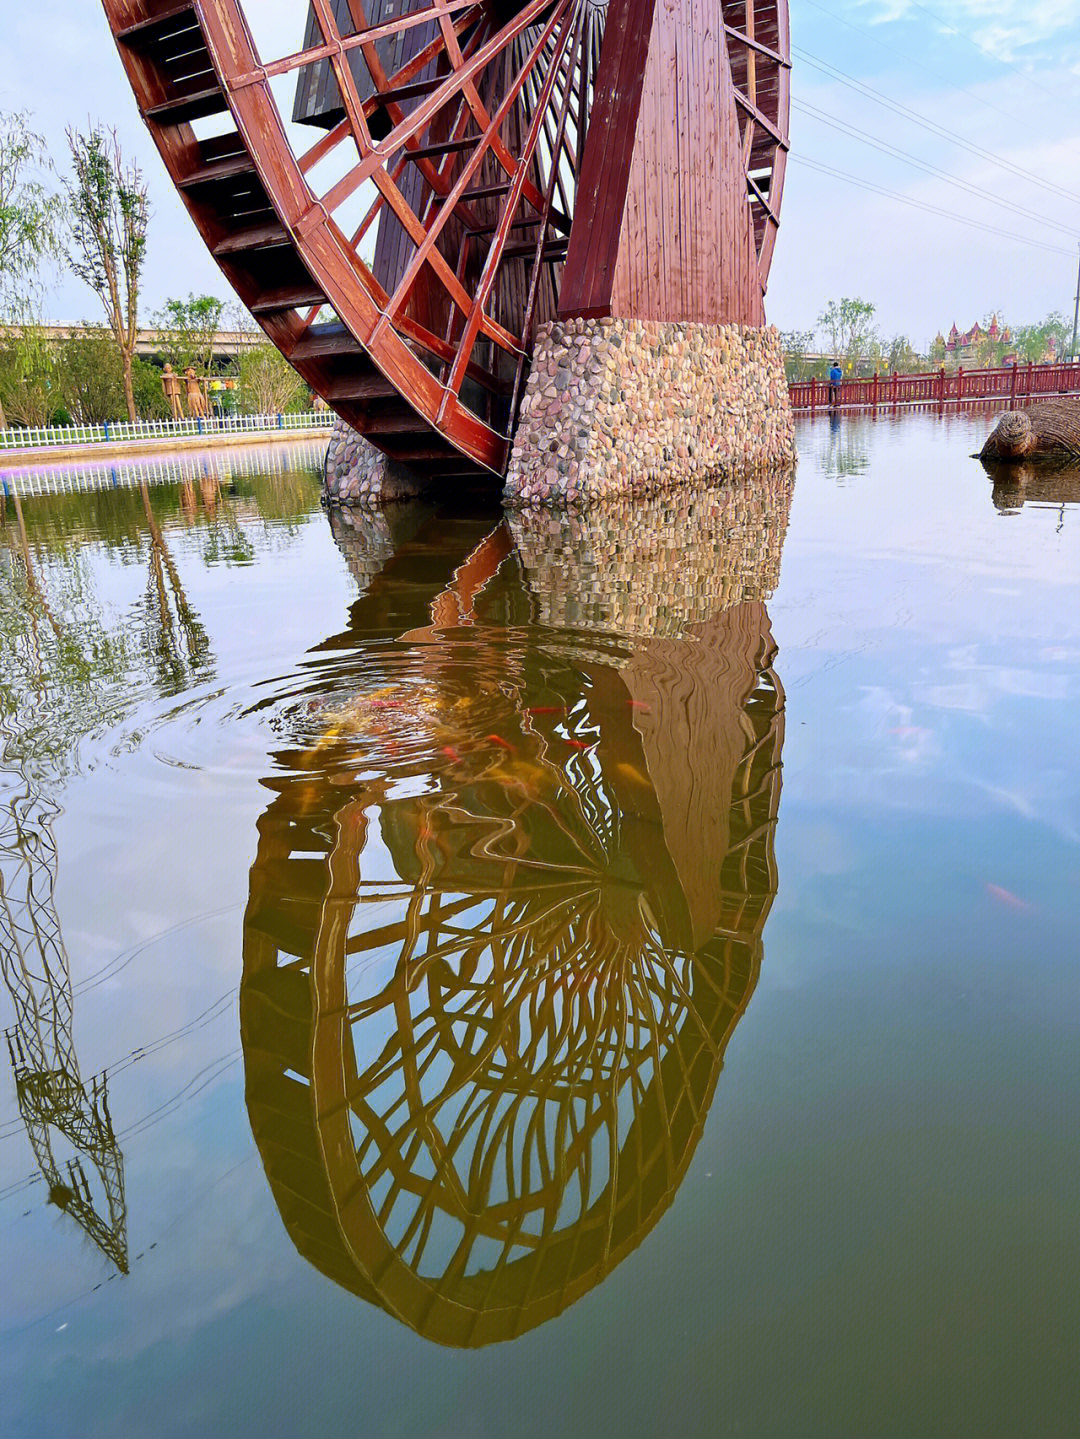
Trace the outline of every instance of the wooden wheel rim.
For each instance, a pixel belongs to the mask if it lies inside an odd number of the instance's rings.
[[[455,454],[495,472],[503,472],[538,321],[557,316],[564,260],[573,225],[575,190],[603,59],[607,0],[529,0],[514,10],[490,0],[408,0],[403,14],[368,23],[381,0],[310,0],[314,43],[272,61],[260,57],[246,15],[248,0],[103,0],[143,112],[188,207],[231,282],[279,348],[344,418],[394,457],[408,458],[400,437],[412,432],[430,435],[433,460]],[[715,7],[727,41],[762,288],[768,277],[783,185],[788,116],[788,40],[786,0],[723,0]],[[261,242],[292,250],[314,293],[309,303],[274,308],[245,258],[245,235],[227,233],[212,200],[208,165],[192,125],[215,113],[230,115],[254,173],[258,203],[271,207],[281,235],[267,224]],[[271,82],[307,77],[320,67],[333,80],[344,116],[305,151],[292,141]],[[407,236],[403,266],[386,288],[361,250],[389,215]],[[330,359],[351,352],[369,358],[375,379],[349,387],[333,370]],[[356,157],[324,190],[314,182],[318,168],[347,152]],[[379,49],[412,36],[410,56],[388,73]],[[358,226],[342,217],[364,186],[376,192]],[[634,0],[610,0],[622,23],[633,24]],[[415,418],[385,414],[391,395]],[[333,334],[317,318],[329,308],[339,321]]]

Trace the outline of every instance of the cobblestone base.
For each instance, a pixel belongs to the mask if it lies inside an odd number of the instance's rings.
[[[795,464],[794,430],[779,334],[774,328],[632,321],[578,319],[541,326],[503,496],[509,505],[574,504],[607,497],[650,494],[695,480],[751,475]]]
[[[732,606],[768,599],[777,587],[794,486],[793,468],[781,466],[761,475],[736,477],[723,484],[689,484],[671,492],[643,498],[617,498],[577,508],[521,508],[510,516],[509,525],[530,590],[536,599],[538,622],[555,628],[656,637],[691,637],[699,626]]]
[[[336,416],[326,458],[323,492],[323,501],[330,506],[376,506],[384,502],[419,495],[424,487],[421,478],[408,468],[390,460],[340,418]]]

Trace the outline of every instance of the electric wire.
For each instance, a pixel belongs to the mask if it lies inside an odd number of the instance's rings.
[[[1074,250],[1047,243],[1006,230],[941,207],[899,193],[796,152],[791,152],[791,157],[807,167],[914,208],[950,219],[960,224],[1005,238],[1012,241],[1048,252],[1073,257]]]
[[[881,105],[935,135],[966,150],[1023,180],[1080,205],[1080,196],[1052,182],[1044,180],[1010,161],[966,139],[950,129],[920,115],[916,111],[824,60],[798,47],[792,46],[793,51],[804,62],[842,84]]]
[[[995,205],[1009,210],[1026,219],[1034,220],[1047,227],[1061,232],[1075,239],[1077,235],[1077,227],[1069,226],[1014,202],[963,179],[888,142],[844,121],[836,119],[827,112],[805,101],[792,100],[793,108],[810,115],[820,122],[840,131],[882,152],[899,159]]]

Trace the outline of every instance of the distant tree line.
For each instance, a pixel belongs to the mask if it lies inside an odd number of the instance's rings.
[[[101,126],[67,132],[69,172],[59,174],[25,111],[0,114],[0,427],[164,418],[169,414],[158,365],[135,353],[151,215],[145,182],[138,165],[125,158],[115,134]],[[254,341],[236,359],[224,364],[215,358],[226,306],[215,296],[189,294],[186,299],[169,299],[148,323],[163,333],[160,358],[180,372],[192,367],[200,377],[223,381],[212,393],[222,408],[244,413],[277,413],[309,406],[312,397],[302,380],[242,310],[228,327],[250,331]],[[60,264],[84,281],[99,303],[98,319],[62,340],[48,334],[41,318],[50,267]]]
[[[875,323],[876,305],[855,296],[830,301],[819,316],[816,330],[783,332],[788,380],[824,379],[835,356],[847,375],[855,377],[877,374],[908,373],[961,364],[971,368],[993,368],[1010,362],[1037,363],[1067,356],[1072,340],[1072,325],[1057,311],[1039,323],[1009,326],[999,318],[997,334],[990,335],[990,314],[981,325],[982,332],[961,360],[938,342],[925,353],[918,351],[906,335],[882,336]],[[1008,332],[1007,342],[999,337]]]

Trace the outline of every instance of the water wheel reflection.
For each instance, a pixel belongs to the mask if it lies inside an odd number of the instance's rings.
[[[436,1341],[467,1346],[510,1338],[558,1313],[592,1287],[643,1239],[670,1203],[696,1148],[729,1037],[755,988],[764,922],[777,886],[771,846],[779,802],[783,704],[760,581],[771,578],[784,526],[763,524],[759,507],[750,518],[764,559],[723,598],[703,601],[720,551],[728,584],[747,521],[714,530],[710,562],[680,621],[605,608],[594,537],[517,529],[515,550],[489,538],[500,568],[479,599],[460,594],[483,564],[478,545],[431,610],[443,616],[456,594],[458,627],[416,629],[398,661],[397,753],[380,752],[381,732],[344,733],[286,757],[293,773],[272,780],[279,794],[262,820],[247,921],[241,1011],[251,1120],[278,1206],[296,1246],[324,1272]],[[590,568],[591,615],[569,626],[550,613],[546,569],[554,564],[561,594],[575,555]],[[524,598],[542,621],[529,632],[494,620],[519,611]],[[368,694],[387,677],[369,654]],[[672,551],[687,581],[685,545]],[[610,563],[613,597],[626,594]]]

